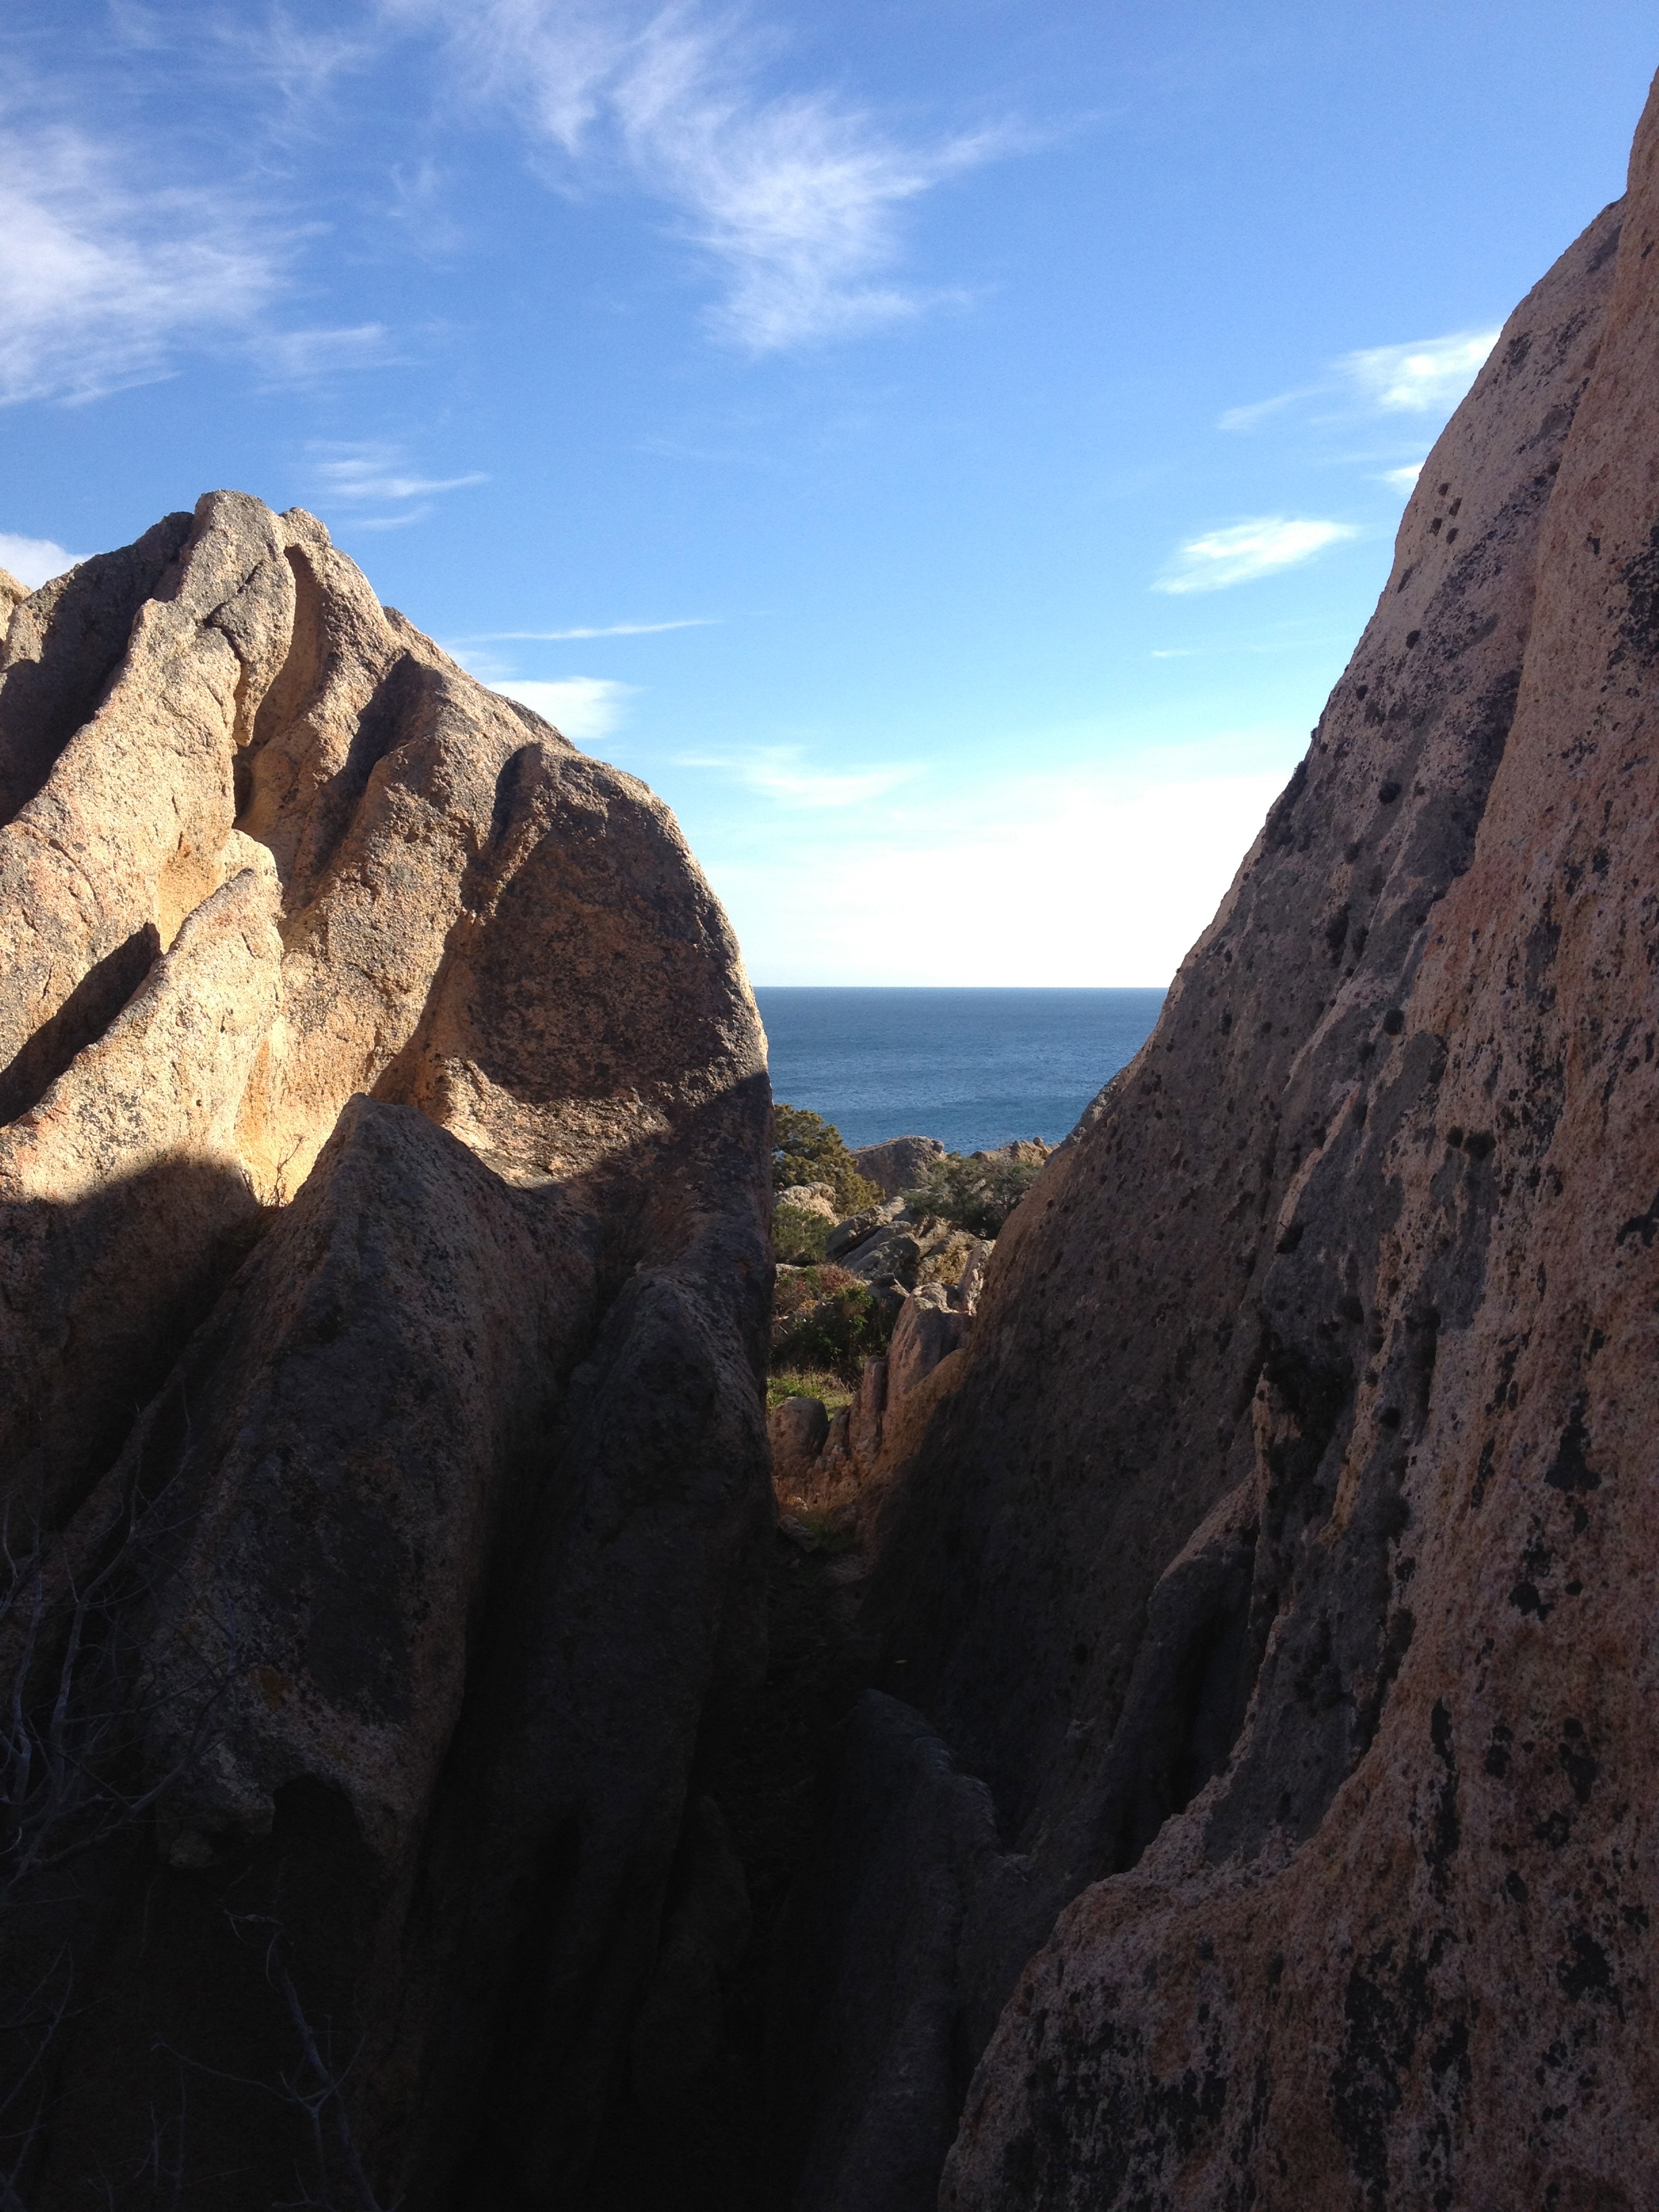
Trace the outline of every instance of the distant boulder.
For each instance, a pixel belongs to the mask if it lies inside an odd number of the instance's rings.
[[[829,1416],[822,1401],[814,1395],[790,1395],[772,1409],[767,1422],[775,1466],[781,1469],[814,1459],[823,1449],[829,1431]]]
[[[1040,1166],[1047,1160],[1053,1148],[1039,1137],[1028,1139],[1013,1139],[1002,1146],[975,1152],[969,1156],[975,1161],[1005,1165]]]
[[[915,1287],[923,1255],[922,1244],[908,1224],[896,1223],[867,1240],[845,1256],[842,1263],[853,1273],[866,1282],[890,1281],[902,1283],[907,1290]]]
[[[935,1163],[945,1157],[946,1146],[935,1137],[905,1135],[853,1150],[851,1156],[859,1173],[877,1185],[890,1199],[921,1182]]]
[[[868,1206],[841,1221],[830,1232],[825,1244],[825,1257],[836,1261],[897,1218],[905,1211],[902,1199],[892,1198],[875,1206]]]

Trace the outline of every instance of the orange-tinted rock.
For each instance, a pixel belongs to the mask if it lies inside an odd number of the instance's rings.
[[[238,1258],[259,1212],[237,1153],[236,1118],[252,1068],[280,1003],[281,940],[276,929],[276,884],[268,854],[249,842],[246,865],[191,913],[109,1029],[78,1053],[34,1106],[0,1132],[0,1466],[12,1504],[55,1526],[112,1458],[131,1421],[133,1398],[177,1348],[179,1320],[198,1318],[228,1262]]]

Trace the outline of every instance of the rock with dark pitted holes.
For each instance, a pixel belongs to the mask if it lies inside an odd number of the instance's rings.
[[[1659,1701],[1650,1622],[1659,1483],[1659,1126],[1653,975],[1658,965],[1659,673],[1659,104],[1638,134],[1627,200],[1601,215],[1520,307],[1420,472],[1382,600],[1297,768],[1136,1060],[1106,1087],[1000,1237],[969,1340],[895,1473],[867,1609],[886,1641],[881,1683],[927,1733],[901,1791],[886,1778],[893,1715],[855,1713],[817,1871],[842,1935],[816,1931],[817,2009],[794,1977],[790,2018],[825,2074],[796,2116],[788,2171],[834,2211],[1100,2212],[1377,2207],[1646,2206],[1659,2166],[1659,2039],[1651,1952]],[[985,1839],[954,1856],[925,1959],[869,1943],[917,1868],[932,1864],[967,1775],[990,1790]]]

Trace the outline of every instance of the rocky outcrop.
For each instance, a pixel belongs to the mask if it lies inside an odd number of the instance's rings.
[[[887,1407],[895,1407],[965,1339],[969,1316],[954,1306],[949,1291],[936,1283],[923,1284],[902,1305],[886,1358],[885,1401]]]
[[[0,1644],[20,1699],[1,1758],[15,1819],[1,1866],[0,2049],[14,2084],[0,2167],[33,2212],[79,2203],[90,2186],[252,2212],[279,2201],[549,2204],[577,2185],[622,2081],[648,2103],[656,2051],[708,2042],[702,1950],[665,1905],[713,1848],[690,1778],[709,1698],[753,1674],[771,1509],[761,1392],[768,1297],[769,1107],[762,1036],[729,929],[664,807],[467,676],[374,595],[314,519],[222,492],[18,603],[0,662],[0,1438],[9,1565]]]
[[[831,1231],[828,1244],[830,1257],[848,1273],[871,1285],[897,1285],[908,1291],[925,1283],[952,1289],[988,1242],[933,1217],[914,1215],[898,1202],[852,1218]]]
[[[874,1184],[890,1199],[919,1185],[933,1165],[945,1157],[945,1147],[940,1139],[925,1136],[908,1135],[854,1149],[851,1156],[859,1173]]]
[[[830,1417],[817,1397],[788,1396],[774,1407],[768,1419],[775,1485],[784,1504],[805,1497],[843,1522],[845,1534],[865,1526],[877,1511],[892,1451],[888,1438],[908,1432],[887,1417],[966,1340],[994,1244],[931,1216],[913,1217],[902,1200],[892,1200],[845,1219],[831,1231],[829,1242],[843,1257],[822,1267],[778,1267],[772,1337],[774,1366],[783,1375],[819,1365],[837,1337],[846,1355],[845,1295],[862,1298],[882,1315],[887,1352],[859,1362],[854,1352],[839,1370],[854,1382],[851,1401]]]
[[[824,1247],[827,1258],[837,1261],[905,1213],[903,1198],[895,1196],[844,1218],[830,1231]]]
[[[1645,2205],[1658,2160],[1650,1936],[1656,1742],[1650,1646],[1655,1279],[1652,837],[1659,399],[1650,338],[1659,305],[1659,112],[1649,107],[1624,203],[1601,216],[1517,310],[1420,476],[1382,600],[1295,773],[1136,1060],[1110,1084],[1000,1235],[974,1325],[894,1480],[869,1607],[884,1632],[884,1692],[854,1716],[823,1849],[843,1936],[791,1996],[798,2035],[827,2053],[824,2090],[795,2130],[793,2169],[814,2203],[1042,2209]],[[923,1868],[935,1899],[907,1954],[881,1934]],[[880,2084],[883,2024],[907,2021],[904,2108]],[[876,2132],[905,2185],[876,2185],[861,2148]],[[967,2092],[939,2182],[939,2111]],[[966,1777],[989,1789],[991,1821],[966,1804]]]

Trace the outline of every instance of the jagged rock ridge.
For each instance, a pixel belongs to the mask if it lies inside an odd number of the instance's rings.
[[[664,1901],[703,1846],[685,1800],[702,1714],[717,1684],[752,1672],[770,1505],[761,1392],[768,1300],[769,1103],[763,1038],[729,928],[661,804],[465,673],[374,594],[314,518],[220,492],[16,603],[0,658],[0,1450],[11,1559],[0,1638],[22,1703],[9,1735],[0,2051],[14,2081],[0,2171],[41,2212],[106,2181],[123,2203],[267,2208],[276,2201],[550,2204],[581,2172],[641,2008],[674,2043],[673,1993],[651,1995]]]
[[[1378,611],[1214,922],[1184,963],[1152,1039],[1099,1100],[1000,1238],[975,1329],[895,1492],[876,1581],[887,1667],[853,1723],[815,1879],[837,1916],[793,1993],[794,2049],[823,2086],[795,2112],[789,2185],[799,2208],[1635,2208],[1659,2164],[1652,1974],[1656,1281],[1654,739],[1659,406],[1650,338],[1659,306],[1659,106],[1649,104],[1624,201],[1602,214],[1521,306],[1421,473]]]

